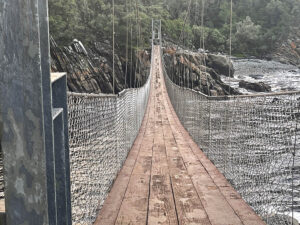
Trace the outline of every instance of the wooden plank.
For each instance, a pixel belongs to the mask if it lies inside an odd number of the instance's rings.
[[[125,196],[125,200],[127,198],[143,198],[147,197],[149,193],[150,177],[150,172],[149,174],[145,174],[139,173],[141,174],[132,174],[130,178],[130,182],[129,182]]]
[[[151,170],[152,157],[150,156],[139,156],[138,158],[135,166],[132,173],[135,174],[144,174],[150,176]]]
[[[179,169],[171,168],[171,179],[173,191],[175,199],[177,212],[179,220],[179,224],[211,224],[203,206],[192,183],[192,182],[186,171]]]
[[[195,143],[192,148],[195,153],[205,168],[208,172],[210,176],[228,202],[232,208],[242,221],[244,225],[250,225],[254,224],[261,225],[265,225],[265,223],[242,198],[234,189],[229,183],[226,179],[211,162],[198,147]]]
[[[148,202],[148,197],[141,198],[139,197],[137,198],[125,198],[123,202],[122,203],[121,208],[119,212],[118,217],[115,224],[120,225],[126,225],[133,224],[131,225],[141,224],[145,225],[146,223],[147,218]]]
[[[189,176],[184,165],[182,158],[178,149],[178,147],[173,147],[174,142],[176,143],[175,139],[169,139],[167,148],[166,149],[168,157],[168,162],[170,170],[170,175],[176,206],[179,224],[200,224],[209,225],[211,224],[206,213],[197,193]],[[167,133],[172,127],[164,127],[164,133]]]
[[[178,221],[177,216],[176,209],[173,197],[169,174],[169,170],[167,161],[166,148],[164,142],[163,130],[161,129],[162,125],[161,123],[156,129],[153,150],[153,155],[151,177],[150,195],[149,204],[149,209],[148,224],[174,225],[178,225]]]
[[[152,166],[151,183],[149,206],[149,211],[148,224],[162,224],[160,225],[169,224],[177,224],[177,217],[175,207],[169,175],[169,171],[167,161],[166,153],[160,148],[154,148],[154,158]]]

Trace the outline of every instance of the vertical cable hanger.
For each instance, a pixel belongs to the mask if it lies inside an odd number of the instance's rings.
[[[180,43],[182,38],[183,38],[184,33],[187,20],[190,13],[192,0],[190,0],[188,7],[188,10],[186,15],[185,18],[181,33],[179,39],[179,43]],[[177,44],[177,48],[178,50],[178,46]]]
[[[131,54],[130,52],[131,56],[130,55],[131,59],[131,63],[130,67],[131,65],[130,72],[130,88],[132,88],[132,84],[133,68],[133,47],[132,49],[133,43],[133,34],[132,19],[130,15],[130,46],[131,44],[130,50],[131,48]],[[132,8],[133,10],[132,4],[132,0],[130,0],[130,13],[132,13]]]
[[[137,7],[138,24],[138,26],[139,30],[138,28],[139,42],[139,48],[143,47],[142,46],[141,33],[141,23],[140,16],[139,7]],[[139,61],[138,65],[138,69],[140,77],[141,77],[141,64]],[[141,78],[138,82],[138,87],[142,86],[141,85]]]
[[[135,74],[134,88],[135,87],[136,89],[137,85],[137,75],[136,77],[137,73],[138,62],[139,50],[139,29],[138,14],[138,0],[135,1],[136,5],[135,3],[136,19],[136,39],[137,43],[136,58]]]
[[[204,0],[200,1],[202,2],[201,13],[201,29],[200,44],[200,49],[201,47],[204,51],[205,46],[204,43],[204,12],[205,12],[204,10],[205,4]],[[203,39],[203,43],[202,41]]]
[[[204,54],[206,54],[205,47],[205,33],[204,24],[205,4],[205,0],[202,0],[202,4],[201,21],[201,32],[202,42],[203,56],[204,72],[205,72],[207,88],[207,93],[209,97],[210,95],[210,89],[208,80],[206,64],[206,58],[205,60],[206,55]],[[201,37],[200,39],[200,47],[201,45]],[[200,82],[201,84],[201,81]]]
[[[115,94],[115,7],[114,0],[112,0],[113,8],[113,94]]]
[[[196,13],[194,13],[197,14],[197,22],[199,19],[199,17],[200,17],[201,20],[203,18],[200,16],[198,16],[201,14],[199,13],[200,6],[200,0],[195,2],[197,3],[196,6]],[[199,82],[199,88],[201,93],[201,89],[202,83],[201,85],[202,70],[201,68],[202,64],[202,58],[200,61],[200,67]],[[201,33],[200,31],[199,38],[199,47],[201,50]],[[195,14],[195,18],[196,18],[196,16]],[[198,15],[198,13],[200,14]]]
[[[196,0],[195,15],[195,26],[196,24],[195,35],[197,31],[198,30],[196,30],[198,26],[200,27],[201,22],[200,5],[200,0]],[[197,74],[196,80],[197,78],[199,82],[199,89],[201,93],[201,81],[202,69],[201,71],[202,59],[200,54],[199,54],[200,60],[200,67],[199,74],[195,73]],[[200,40],[201,34],[202,33],[199,33],[199,37],[198,39],[196,34],[194,43],[196,44],[198,41],[199,39],[199,47],[196,48],[196,51],[197,53],[200,53],[201,43],[201,38]],[[201,31],[199,28],[199,32]]]
[[[231,61],[232,49],[232,25],[233,9],[233,0],[231,0],[230,7],[230,27],[229,42],[229,57],[228,61],[229,75],[229,95],[231,95],[231,88],[230,84],[231,84],[230,80],[231,72],[230,65]]]
[[[190,0],[188,7],[188,10],[184,20],[184,22],[181,32],[178,42],[177,48],[176,49],[176,53],[178,50],[179,45],[178,47],[179,43],[180,44],[183,37],[184,37],[184,33],[187,20],[188,16],[190,13],[192,0]],[[183,81],[184,82],[180,82],[180,86],[185,86],[185,75],[182,79],[182,74],[179,78],[179,80]],[[183,62],[181,63],[180,61],[180,67],[184,66],[183,64],[182,66]],[[185,70],[183,67],[183,74]],[[182,70],[181,68],[180,70]]]
[[[128,66],[128,47],[129,35],[128,31],[129,33],[128,25],[129,27],[128,20],[128,0],[126,0],[125,6],[126,10],[126,63],[125,67],[126,65],[125,72],[125,88],[127,88],[127,82]]]

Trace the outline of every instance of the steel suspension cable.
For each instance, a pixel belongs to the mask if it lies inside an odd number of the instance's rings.
[[[205,33],[204,24],[205,4],[205,0],[202,0],[202,4],[201,21],[201,31],[202,41],[203,57],[204,70],[206,78],[207,88],[207,95],[209,96],[211,95],[210,90],[208,79],[207,73],[206,62],[206,58],[204,57],[206,57],[205,53],[206,55],[205,44]],[[201,37],[200,39],[200,47],[201,45]],[[201,86],[201,82],[200,80],[200,84]]]
[[[228,62],[229,72],[229,96],[231,93],[231,85],[230,87],[231,82],[230,80],[231,72],[230,65],[231,61],[232,49],[232,26],[233,10],[233,0],[231,0],[230,7],[230,28],[229,43],[229,58]]]
[[[188,16],[189,16],[191,10],[191,6],[192,0],[190,0],[188,7],[188,10],[186,15],[185,18],[181,33],[179,38],[179,42],[177,43],[180,43],[182,38],[184,34],[186,24]]]
[[[196,1],[195,17],[195,20],[197,21],[199,20],[199,16],[201,20],[201,17],[198,15],[200,15],[199,11],[200,7],[199,1]],[[200,72],[198,80],[199,82],[199,88],[201,92],[201,84],[202,70],[201,68],[202,64],[202,60],[200,60]],[[200,32],[199,45],[199,49],[201,49],[201,34]],[[194,23],[197,24],[199,23]],[[196,16],[197,14],[197,18]],[[196,40],[195,41],[196,43]]]
[[[115,5],[114,0],[112,0],[113,10],[113,94],[115,94]]]
[[[131,61],[130,76],[130,88],[132,87],[132,83],[133,67],[133,51],[132,47],[133,43],[133,34],[132,19],[130,15],[130,35],[131,51]],[[132,5],[132,0],[130,0],[130,11],[131,13],[133,8]]]
[[[139,7],[137,7],[137,11],[138,23],[138,32],[139,46],[138,44],[139,53],[140,55],[140,48],[142,47],[141,32],[141,21],[140,16]],[[140,75],[141,78],[141,65],[142,64],[138,63],[138,72]],[[138,80],[138,87],[142,86],[141,85],[141,80],[142,79]]]
[[[136,88],[137,86],[137,75],[136,77],[137,72],[138,62],[139,46],[139,29],[138,14],[138,0],[136,0],[135,4],[136,18],[136,37],[137,43],[136,58],[135,74],[135,82],[134,84]]]
[[[127,82],[128,66],[128,47],[129,35],[128,31],[129,33],[128,25],[129,27],[128,16],[128,0],[126,0],[125,6],[126,8],[126,61],[125,76],[125,88],[127,88],[126,85],[127,87]]]

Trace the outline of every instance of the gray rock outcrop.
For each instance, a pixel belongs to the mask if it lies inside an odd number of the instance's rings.
[[[245,89],[257,92],[271,92],[271,86],[266,84],[263,82],[254,83],[246,81],[240,81],[239,83],[239,87],[241,88],[245,88]]]
[[[269,55],[266,57],[277,61],[278,61],[282,63],[295,65],[296,66],[300,68],[300,27],[292,27],[288,36],[286,40],[279,43],[277,45],[273,52]]]
[[[240,94],[237,90],[222,82],[220,75],[221,75],[220,71],[223,69],[229,73],[229,68],[232,67],[233,69],[232,63],[225,62],[223,56],[216,56],[218,55],[211,56],[205,53],[199,53],[186,50],[182,50],[176,51],[176,48],[172,47],[166,47],[164,50],[164,59],[166,67],[167,72],[171,79],[178,85],[188,87],[201,92],[207,95],[214,96],[235,95]]]
[[[233,77],[234,72],[234,68],[232,62],[228,60],[228,58],[222,55],[208,54],[207,55],[207,66],[214,68],[215,71],[219,74],[231,77]]]
[[[51,52],[51,68],[52,72],[67,72],[68,91],[80,93],[113,93],[113,57],[112,48],[109,42],[96,42],[89,45],[89,47],[85,47],[80,41],[75,40],[68,46],[60,48],[56,44],[52,37],[50,42]],[[140,51],[134,59],[133,65],[127,64],[127,75],[125,76],[126,73],[126,59],[115,53],[115,94],[129,87],[142,86],[147,79],[150,69],[150,60],[151,56],[148,51]],[[136,69],[136,64],[140,65],[138,69]],[[125,78],[127,78],[125,83]]]

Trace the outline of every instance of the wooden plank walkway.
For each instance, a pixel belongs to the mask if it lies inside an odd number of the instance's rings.
[[[161,68],[160,49],[157,45],[154,49],[154,61],[151,88],[150,98],[146,114],[139,134],[123,168],[120,172],[104,205],[94,225],[144,225],[148,224],[191,225],[201,224],[206,225],[258,225],[265,224],[244,201],[198,147],[181,124],[171,104],[166,90]]]

